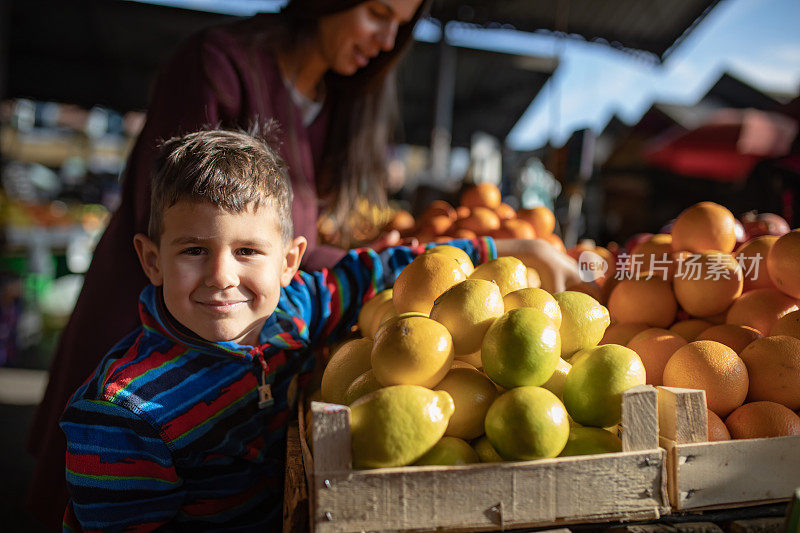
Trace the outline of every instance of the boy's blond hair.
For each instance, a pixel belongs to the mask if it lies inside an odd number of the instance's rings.
[[[200,131],[169,139],[163,143],[152,183],[150,215],[148,233],[151,240],[158,243],[163,232],[163,217],[166,210],[181,200],[208,202],[230,213],[242,213],[252,204],[256,206],[271,205],[275,210],[276,219],[280,227],[284,244],[290,243],[294,235],[291,215],[292,191],[284,161],[268,141],[268,136],[274,132],[274,125],[269,124],[263,128],[253,128],[250,132],[215,129]]]

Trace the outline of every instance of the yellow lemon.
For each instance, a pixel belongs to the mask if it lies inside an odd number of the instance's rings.
[[[418,466],[427,465],[461,465],[480,462],[478,455],[474,449],[466,442],[460,438],[449,436],[444,436],[426,453],[419,459],[414,464]]]
[[[482,364],[484,371],[491,380],[505,388],[510,388],[527,385],[541,386],[551,377],[558,363],[561,346],[559,331],[542,311],[527,307],[512,310],[504,314],[491,325],[484,338],[481,350]]]
[[[531,460],[557,456],[563,449],[568,439],[570,429],[567,412],[563,405],[553,393],[540,387],[524,386],[512,389],[499,396],[488,410],[485,421],[486,436],[499,455],[506,460]]]
[[[456,360],[470,365],[477,369],[482,368],[483,363],[481,357],[481,351],[477,349],[477,351],[469,354],[461,355],[456,356]]]
[[[400,272],[393,288],[393,299],[396,310],[400,313],[415,311],[430,314],[434,300],[451,287],[467,278],[458,260],[446,254],[440,253],[423,253],[417,257]]]
[[[470,276],[474,269],[474,265],[469,255],[463,249],[449,245],[439,245],[428,249],[424,253],[430,254],[437,253],[443,254],[451,257],[458,261],[460,267],[466,276]]]
[[[420,458],[436,444],[443,436],[454,407],[452,399],[447,393],[413,385],[400,385],[379,389],[355,401],[351,406],[350,424],[352,441],[353,463],[355,468],[376,468],[408,465]]]
[[[522,261],[514,257],[508,256],[504,256],[487,262],[477,266],[470,276],[471,279],[481,279],[492,281],[498,285],[502,296],[514,291],[524,288],[528,286],[526,267]]]
[[[429,317],[439,322],[445,326],[451,334],[456,356],[470,354],[480,349],[483,338],[490,325],[504,312],[503,300],[498,287],[495,283],[481,279],[467,279],[453,286],[436,299]]]
[[[382,334],[386,330],[386,326],[401,319],[414,316],[427,318],[426,314],[418,312],[397,313],[395,309],[390,309],[385,313],[381,319],[380,324],[376,329],[373,337],[376,341]]]
[[[544,289],[529,287],[511,292],[505,295],[503,299],[505,311],[523,307],[529,307],[540,310],[546,314],[553,322],[558,329],[561,325],[562,319],[561,311],[558,303],[554,297]]]
[[[559,358],[556,368],[552,375],[542,386],[542,387],[547,389],[554,393],[559,399],[563,401],[563,390],[566,377],[570,370],[572,365],[568,362],[561,358]]]
[[[613,344],[609,344],[586,349],[573,358],[572,367],[566,378],[563,395],[565,405],[572,418],[582,426],[605,427],[620,424],[622,393],[632,387],[645,384],[645,368],[639,356],[629,348]]]
[[[566,445],[559,456],[571,456],[620,452],[622,448],[621,439],[606,429],[591,427],[574,427],[570,429],[569,437]]]
[[[602,305],[594,298],[584,293],[575,291],[564,291],[553,295],[561,308],[562,320],[560,328],[562,356],[566,359],[579,350],[597,345],[603,337],[606,329],[610,323],[610,317],[608,309]]]
[[[445,434],[449,436],[457,437],[468,440],[478,437],[484,433],[484,419],[489,407],[498,395],[496,388],[490,379],[476,370],[464,368],[455,368],[450,370],[434,390],[442,390],[449,393],[454,402],[455,409]]]
[[[374,318],[374,313],[378,306],[384,302],[392,298],[392,289],[390,288],[378,293],[364,304],[362,306],[358,316],[358,327],[363,337],[373,337],[370,333],[370,328]]]
[[[531,267],[526,267],[527,283],[528,288],[541,288],[541,278],[538,272],[535,268]]]
[[[477,371],[479,369],[473,365],[465,361],[460,360],[458,359],[454,359],[451,369],[462,368],[470,369],[473,370]]]
[[[344,398],[345,392],[351,383],[360,375],[371,368],[371,354],[373,343],[372,339],[360,338],[349,341],[342,345],[331,357],[324,370],[320,387],[322,400],[331,403],[344,404]]]
[[[451,335],[443,325],[427,317],[409,316],[390,321],[381,331],[373,346],[371,357],[372,368],[378,381],[384,386],[397,385],[419,385],[425,387],[433,387],[444,377],[451,368],[454,355]]]
[[[376,305],[376,306],[371,312],[372,321],[368,323],[367,329],[362,331],[362,336],[370,338],[374,338],[379,327],[385,316],[395,316],[398,314],[396,309],[395,309],[393,300],[391,298]]]
[[[343,404],[350,405],[358,399],[383,387],[382,386],[375,376],[374,371],[371,369],[358,376],[348,387],[343,396]]]
[[[480,462],[486,463],[495,462],[503,462],[503,459],[497,452],[491,444],[486,436],[484,435],[473,442],[472,446],[479,458]]]

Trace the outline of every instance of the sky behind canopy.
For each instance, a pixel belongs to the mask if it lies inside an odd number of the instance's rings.
[[[615,112],[624,122],[635,123],[653,102],[691,104],[698,100],[725,71],[763,91],[797,95],[800,84],[800,0],[722,0],[711,12],[671,53],[663,64],[653,64],[605,45],[506,30],[468,30],[459,27],[448,29],[448,37],[454,44],[514,53],[559,56],[560,66],[505,140],[511,148],[522,150],[538,148],[550,141],[561,146],[575,129],[590,128],[599,133]],[[273,11],[285,2],[281,0],[150,0],[154,3],[242,15],[249,15],[258,10]],[[417,38],[424,40],[437,40],[439,29],[429,23],[417,28]]]

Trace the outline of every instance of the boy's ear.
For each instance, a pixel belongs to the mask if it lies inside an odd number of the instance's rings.
[[[280,283],[283,288],[289,285],[294,275],[297,271],[307,246],[307,241],[304,237],[300,236],[295,238],[287,249],[284,264],[283,270],[280,277]]]
[[[163,284],[163,273],[160,267],[159,258],[159,249],[157,244],[144,234],[139,233],[134,236],[134,245],[141,265],[145,274],[153,285],[160,286]]]

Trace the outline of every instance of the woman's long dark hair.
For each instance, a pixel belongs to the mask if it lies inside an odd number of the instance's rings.
[[[431,0],[423,0],[412,19],[398,28],[394,48],[389,52],[382,51],[365,67],[348,77],[329,72],[325,76],[326,96],[330,103],[330,123],[321,164],[315,173],[318,192],[322,200],[324,214],[332,219],[337,227],[340,244],[348,247],[354,244],[352,228],[348,227],[348,219],[358,199],[365,199],[373,205],[385,206],[387,202],[386,185],[386,153],[399,115],[394,69],[411,42],[413,30],[417,21],[426,14]],[[291,0],[278,16],[262,15],[271,19],[273,32],[268,38],[272,47],[292,45],[302,36],[315,31],[317,22],[321,17],[352,8],[366,0]]]

